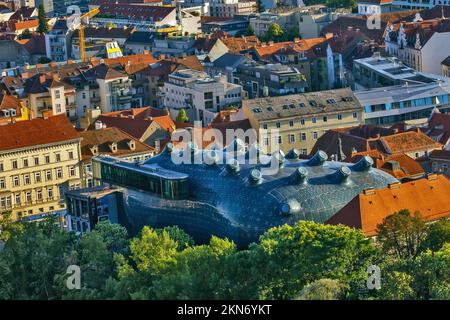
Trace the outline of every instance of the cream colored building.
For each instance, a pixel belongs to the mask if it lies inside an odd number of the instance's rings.
[[[364,123],[363,107],[358,102],[350,88],[283,96],[254,99],[243,101],[243,113],[249,120],[253,128],[259,132],[259,142],[264,151],[271,152],[276,150],[276,145],[279,144],[281,150],[285,153],[294,148],[302,155],[308,155],[316,142],[327,130],[359,125]],[[260,134],[267,129],[267,135]]]
[[[65,115],[60,115],[45,119],[41,118],[0,126],[0,136],[4,137],[0,144],[0,214],[9,211],[13,212],[13,219],[22,219],[30,221],[38,220],[49,214],[65,210],[64,191],[81,187],[80,169],[81,161],[80,139],[79,135]]]
[[[76,88],[59,80],[59,76],[56,74],[37,74],[25,80],[23,94],[23,99],[30,110],[32,118],[42,117],[44,115],[48,116],[64,114],[68,116],[72,121],[76,121]]]

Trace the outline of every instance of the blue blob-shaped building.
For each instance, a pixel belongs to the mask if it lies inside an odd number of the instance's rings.
[[[322,223],[329,219],[364,189],[375,188],[382,188],[399,181],[390,175],[372,167],[372,158],[366,157],[355,164],[327,161],[327,155],[320,151],[310,160],[300,160],[298,150],[292,150],[285,155],[281,152],[269,156],[260,154],[256,145],[247,150],[238,143],[233,143],[229,150],[200,150],[190,143],[183,150],[175,149],[169,144],[161,154],[142,163],[134,163],[111,157],[95,157],[93,163],[94,178],[103,182],[128,188],[125,197],[125,210],[118,219],[134,232],[138,232],[145,224],[154,227],[177,225],[193,236],[199,242],[207,242],[212,235],[229,238],[242,247],[255,240],[269,228],[285,224],[293,224],[300,220],[309,220]],[[267,174],[275,163],[279,169]],[[189,160],[179,164],[180,158]]]

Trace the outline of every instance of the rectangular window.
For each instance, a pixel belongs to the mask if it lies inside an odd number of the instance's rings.
[[[263,124],[263,129],[267,130],[268,127],[267,124]]]
[[[305,119],[301,119],[300,121],[301,125],[305,125]]]
[[[294,121],[289,121],[289,126],[292,127],[294,126]]]
[[[70,160],[74,159],[74,155],[73,151],[68,151],[68,157]]]
[[[318,138],[318,133],[317,132],[313,132],[313,140],[317,140]]]
[[[61,160],[61,155],[58,153],[56,153],[55,156],[57,162],[60,162]]]
[[[45,163],[48,164],[50,163],[50,156],[49,155],[45,155]]]
[[[62,179],[63,177],[63,175],[62,168],[57,168],[56,171],[56,178],[58,179]]]
[[[36,183],[40,183],[41,181],[41,177],[40,172],[35,172],[35,177],[34,175],[35,181]]]
[[[18,169],[18,164],[17,160],[12,160],[12,168],[14,169]]]
[[[355,111],[353,114],[353,118],[358,118],[358,115]]]
[[[24,181],[24,185],[28,185],[32,183],[31,182],[30,175],[29,174],[25,174],[23,177]]]
[[[21,204],[21,195],[22,194],[19,193],[15,194],[15,204],[18,206],[22,205]]]
[[[301,139],[302,141],[306,141],[307,138],[306,133],[301,133]]]
[[[323,122],[327,122],[327,116],[324,116],[323,118]]]
[[[53,187],[52,189],[51,187],[47,189],[48,197],[49,200],[52,200],[54,195],[53,194]]]
[[[0,189],[5,189],[6,187],[5,179],[4,178],[0,178]]]
[[[281,144],[282,144],[282,138],[279,134],[278,139],[278,143]]]
[[[40,189],[39,188],[36,192],[36,199],[38,200],[42,200],[42,190]]]
[[[0,172],[4,171],[4,167],[3,163],[0,163]]]
[[[25,194],[26,201],[27,203],[31,203],[32,201],[32,196],[31,191],[27,191]]]
[[[276,128],[280,128],[281,126],[280,122],[276,122]]]
[[[305,155],[306,157],[307,153],[307,149],[302,149],[302,155]]]
[[[34,165],[39,165],[39,157],[35,157],[34,160]]]
[[[289,134],[289,141],[290,143],[294,143],[295,141],[295,135],[293,134]]]
[[[28,167],[29,163],[28,164],[28,159],[23,159],[23,167]]]
[[[75,168],[74,166],[70,166],[69,169],[69,176],[71,177],[75,176],[76,173]]]
[[[47,170],[45,171],[46,181],[50,181],[52,179],[52,175],[51,170]]]
[[[312,119],[312,123],[316,123],[317,121],[317,120],[314,116]]]
[[[338,114],[337,117],[338,120],[342,120],[342,114]]]
[[[15,176],[12,178],[13,184],[14,187],[18,187],[20,184],[19,180],[19,176]]]

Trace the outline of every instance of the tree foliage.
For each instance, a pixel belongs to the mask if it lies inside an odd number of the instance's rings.
[[[47,20],[47,15],[44,8],[43,4],[40,4],[38,8],[38,17],[39,23],[37,31],[40,33],[47,33],[49,30]]]
[[[383,246],[385,252],[394,254],[401,258],[415,258],[420,253],[420,249],[427,234],[427,226],[419,211],[412,214],[407,210],[402,210],[387,217],[383,220],[383,223],[377,226],[378,240]]]
[[[188,122],[189,120],[188,116],[187,115],[186,110],[182,108],[179,112],[176,118],[177,121],[182,122]]]
[[[444,221],[437,222],[425,230],[424,241],[414,242],[414,249],[410,250],[406,240],[401,242],[400,248],[390,245],[392,237],[387,235],[387,230],[405,238],[420,229],[414,217],[403,212],[386,221],[380,244],[365,238],[361,232],[342,226],[332,226],[303,221],[291,226],[285,225],[270,229],[255,243],[239,251],[233,241],[212,237],[208,243],[196,245],[190,236],[177,227],[168,227],[161,229],[146,227],[134,238],[130,238],[123,227],[105,222],[99,223],[94,230],[81,236],[60,230],[54,221],[48,220],[38,224],[22,224],[14,225],[0,254],[0,299],[299,299],[303,300],[354,299],[450,299],[450,249],[448,224]],[[367,290],[367,267],[374,264],[382,269],[381,290]],[[69,265],[78,265],[81,271],[81,290],[69,290],[66,285],[68,275],[66,271]],[[7,230],[13,226],[4,219],[2,230]]]

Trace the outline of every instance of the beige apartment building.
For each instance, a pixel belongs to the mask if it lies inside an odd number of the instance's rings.
[[[303,155],[308,155],[319,138],[328,130],[359,125],[364,123],[363,108],[349,88],[342,89],[274,97],[269,97],[247,100],[243,101],[243,113],[249,120],[253,128],[259,132],[259,142],[264,151],[269,152],[275,151],[277,143],[285,154],[291,149],[295,148]],[[262,135],[263,131],[267,129],[267,135]]]
[[[73,122],[76,118],[76,88],[66,83],[62,82],[57,74],[37,74],[25,80],[23,91],[23,99],[30,110],[31,118],[36,118],[44,116],[61,115],[59,114],[67,115]]]
[[[0,214],[9,211],[13,213],[13,219],[22,219],[26,221],[38,220],[49,214],[55,214],[65,209],[64,191],[81,187],[80,164],[81,155],[80,144],[81,138],[65,115],[46,118],[40,118],[8,124],[0,127],[0,181]]]

